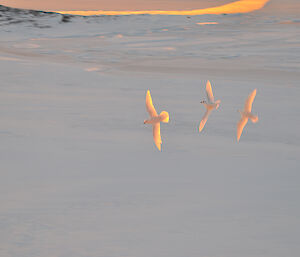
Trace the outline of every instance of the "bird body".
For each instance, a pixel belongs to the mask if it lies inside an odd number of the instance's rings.
[[[161,151],[161,146],[162,142],[160,132],[160,122],[167,123],[169,122],[169,116],[168,112],[164,111],[163,111],[158,115],[153,105],[151,95],[149,90],[148,89],[146,96],[146,108],[149,114],[150,118],[146,120],[144,120],[144,124],[152,124],[153,128],[153,137],[155,144],[159,151]]]
[[[169,121],[169,114],[165,111],[161,112],[159,115],[152,117],[149,118],[151,119],[144,120],[144,124],[154,124],[160,122],[168,123]]]
[[[241,114],[241,118],[237,125],[237,140],[239,143],[240,138],[244,128],[247,123],[249,119],[254,123],[258,122],[258,116],[254,115],[251,113],[252,109],[252,105],[255,97],[256,95],[256,91],[257,91],[256,89],[251,92],[246,100],[244,108],[244,110],[239,110],[240,114]]]
[[[207,103],[206,101],[202,101],[199,103],[202,103],[205,107],[207,110],[211,110],[218,109],[220,104],[220,100],[215,101],[217,102],[211,103]]]
[[[203,129],[211,112],[215,109],[218,109],[221,102],[220,100],[216,100],[215,102],[214,98],[210,81],[207,81],[206,87],[206,91],[207,97],[208,102],[204,101],[199,102],[201,103],[205,106],[206,110],[206,111],[200,123],[199,127],[199,131],[200,133]]]
[[[254,124],[255,123],[258,121],[258,116],[254,115],[253,114],[249,112],[241,111],[239,109],[239,111],[241,115],[241,117],[244,117],[251,120]]]

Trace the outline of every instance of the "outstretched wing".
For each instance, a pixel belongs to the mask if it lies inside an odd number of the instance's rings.
[[[151,118],[152,117],[156,117],[157,115],[157,113],[153,105],[152,100],[150,93],[150,92],[148,89],[146,96],[146,108]]]
[[[207,121],[209,114],[210,116],[211,110],[207,110],[202,119],[199,126],[199,131],[200,133],[203,129]]]
[[[159,122],[154,124],[153,125],[153,136],[155,144],[157,147],[160,152],[161,150],[161,146],[162,142],[160,132],[160,124]]]
[[[256,89],[252,91],[249,95],[245,103],[245,104],[244,108],[246,112],[251,112],[252,108],[252,104],[256,95]]]
[[[206,88],[207,98],[210,103],[214,103],[214,98],[211,85],[210,81],[208,79],[206,86]]]
[[[244,128],[248,121],[248,118],[244,117],[242,117],[238,123],[237,126],[237,140],[239,143],[240,138]]]

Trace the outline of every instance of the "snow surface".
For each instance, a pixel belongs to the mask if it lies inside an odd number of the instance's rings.
[[[300,253],[300,185],[300,121],[299,117],[300,79],[300,19],[294,15],[271,14],[265,9],[258,12],[242,15],[209,15],[192,17],[168,16],[77,17],[9,9],[0,7],[0,159],[0,256],[8,257],[221,257],[297,257]],[[151,127],[142,124],[147,115],[145,107],[145,93],[149,88],[157,111],[167,110],[170,114],[170,123],[161,125],[162,143],[162,154],[154,146]],[[236,125],[240,117],[237,109],[242,108],[246,97],[254,88],[258,89],[252,112],[260,117],[257,124],[247,123],[239,144],[236,143]],[[211,115],[202,133],[198,133],[197,127],[205,110],[199,102],[205,98],[205,83],[208,78],[212,83],[215,98],[222,100],[220,108]]]

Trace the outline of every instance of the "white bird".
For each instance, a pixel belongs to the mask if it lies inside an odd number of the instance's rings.
[[[169,116],[168,112],[164,111],[163,111],[158,115],[153,105],[152,100],[150,93],[150,92],[148,89],[146,96],[146,108],[150,116],[150,119],[146,120],[144,120],[144,124],[152,124],[153,126],[153,136],[155,144],[160,152],[161,150],[161,146],[162,142],[160,132],[160,122],[168,123],[169,121]]]
[[[258,116],[252,114],[251,112],[252,108],[252,104],[256,95],[256,89],[249,94],[249,95],[245,103],[244,109],[243,111],[237,110],[240,112],[241,116],[241,118],[237,125],[237,140],[239,143],[240,138],[244,128],[248,121],[249,118],[253,123],[259,122],[258,121]]]
[[[208,102],[204,101],[201,101],[202,104],[206,107],[206,111],[200,123],[199,128],[199,132],[201,132],[205,125],[207,121],[208,117],[212,111],[212,110],[217,109],[218,109],[219,106],[221,101],[220,100],[214,101],[214,98],[210,81],[207,81],[206,87],[206,91],[207,97]]]

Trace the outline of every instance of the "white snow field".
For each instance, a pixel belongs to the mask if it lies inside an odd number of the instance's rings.
[[[300,117],[300,20],[297,14],[272,12],[272,0],[264,9],[250,14],[187,16],[152,16],[148,15],[128,16],[71,17],[54,14],[0,8],[0,257],[296,257],[300,256]],[[160,111],[167,110],[170,114],[170,124],[161,124],[162,153],[154,145],[151,126],[142,124],[148,116],[145,106],[145,95],[150,88],[155,108]],[[236,142],[236,126],[241,116],[237,110],[242,109],[247,96],[255,87],[258,91],[251,111],[260,118],[257,124],[249,122],[244,130],[239,143]],[[205,87],[208,78],[212,84],[215,98],[222,101],[219,109],[213,112],[200,134],[197,127],[206,109],[199,103],[206,98]]]

